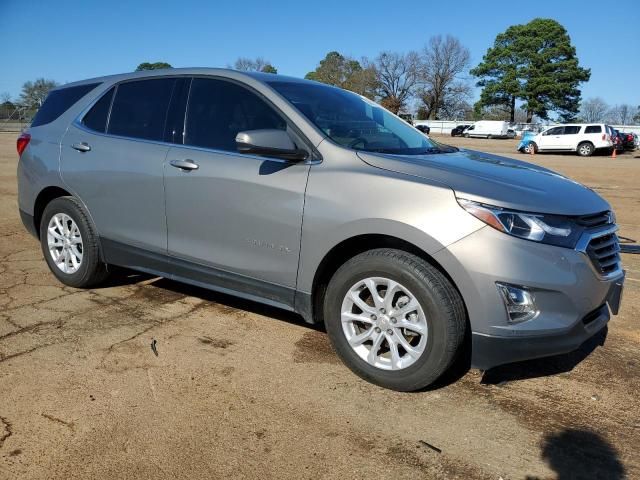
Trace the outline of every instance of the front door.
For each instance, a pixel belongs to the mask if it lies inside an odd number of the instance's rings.
[[[538,150],[558,150],[562,149],[562,143],[563,133],[564,127],[561,126],[552,128],[546,131],[539,137]]]
[[[170,147],[164,167],[169,254],[175,261],[174,270],[192,278],[202,275],[203,282],[207,282],[207,275],[213,275],[211,282],[236,290],[242,290],[248,283],[254,286],[248,290],[269,298],[271,289],[287,291],[290,297],[285,303],[292,303],[298,264],[305,189],[310,166],[306,164],[241,154],[236,151],[235,137],[239,131],[273,128],[287,129],[287,123],[267,102],[252,91],[234,82],[219,79],[193,78],[185,122],[184,145]]]

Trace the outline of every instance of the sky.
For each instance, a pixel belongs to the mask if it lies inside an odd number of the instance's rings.
[[[472,67],[478,63],[497,35],[511,25],[525,23],[536,17],[554,18],[566,28],[576,48],[581,65],[591,69],[591,80],[582,86],[583,98],[600,96],[611,105],[622,103],[640,106],[640,5],[626,1],[611,11],[607,2],[587,0],[485,1],[419,1],[415,2],[364,0],[350,2],[346,0],[299,1],[249,0],[231,2],[198,0],[101,0],[0,0],[0,94],[7,92],[14,98],[18,96],[23,82],[41,77],[50,78],[62,83],[103,75],[131,71],[141,62],[167,61],[175,67],[227,67],[239,57],[263,57],[277,67],[279,73],[299,77],[314,69],[327,52],[334,50],[353,57],[375,57],[382,49],[403,52],[421,49],[432,35],[454,35],[470,50]]]

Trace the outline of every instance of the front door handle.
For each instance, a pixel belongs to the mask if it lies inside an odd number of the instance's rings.
[[[72,148],[78,151],[83,153],[88,152],[92,149],[91,148],[86,142],[79,142],[81,143],[76,143],[72,145]]]
[[[199,166],[199,165],[191,160],[187,159],[185,160],[174,160],[170,161],[170,164],[174,167],[178,168],[184,171],[198,170]]]

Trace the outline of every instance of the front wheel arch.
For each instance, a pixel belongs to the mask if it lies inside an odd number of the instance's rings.
[[[322,323],[324,319],[323,312],[324,295],[329,282],[336,271],[345,263],[352,258],[367,251],[382,248],[391,248],[415,255],[433,266],[445,275],[458,292],[465,306],[465,314],[467,311],[466,304],[462,293],[448,272],[431,256],[422,249],[412,243],[394,236],[381,234],[362,234],[343,240],[326,253],[316,269],[313,280],[309,307],[310,312],[304,317],[310,319],[312,323]]]

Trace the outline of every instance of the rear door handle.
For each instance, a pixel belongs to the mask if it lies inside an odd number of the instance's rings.
[[[191,160],[187,159],[188,160],[174,160],[170,161],[170,163],[173,167],[178,168],[184,171],[198,170],[199,166],[199,165]]]
[[[88,152],[92,149],[91,148],[86,142],[79,142],[81,143],[76,143],[72,145],[72,148],[78,151],[83,153]]]

